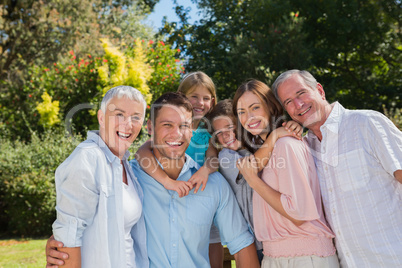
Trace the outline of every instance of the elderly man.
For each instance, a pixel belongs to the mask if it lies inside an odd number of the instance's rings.
[[[402,267],[402,183],[402,134],[389,119],[380,113],[368,110],[348,110],[337,102],[330,104],[326,101],[324,89],[308,71],[290,70],[280,75],[273,84],[272,89],[278,99],[291,117],[309,130],[305,140],[308,144],[314,157],[319,177],[322,197],[327,219],[336,235],[336,246],[342,267]]]
[[[143,210],[147,232],[147,243],[149,263],[149,267],[198,267],[210,267],[208,255],[210,229],[213,222],[218,227],[222,241],[234,256],[238,267],[250,268],[259,266],[253,237],[242,215],[232,191],[225,179],[217,172],[211,174],[205,190],[196,194],[191,191],[189,195],[179,199],[177,192],[166,189],[142,169],[136,160],[131,160],[131,165],[142,187],[144,194]],[[148,122],[148,130],[152,136],[153,142],[153,151],[155,158],[168,175],[174,179],[186,181],[197,171],[198,165],[189,157],[185,153],[191,139],[192,108],[191,104],[185,96],[179,93],[165,93],[151,106],[151,118]],[[53,257],[60,258],[60,253],[50,249],[48,245],[48,250]],[[56,246],[57,241],[50,241],[51,246]],[[56,260],[47,256],[51,263]]]

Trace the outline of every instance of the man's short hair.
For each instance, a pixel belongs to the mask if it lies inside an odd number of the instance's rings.
[[[306,84],[308,86],[312,89],[316,89],[317,83],[317,81],[312,74],[307,71],[303,70],[293,69],[294,70],[289,70],[283,73],[277,77],[271,88],[277,100],[282,104],[280,99],[279,98],[278,93],[278,89],[280,85],[290,78],[295,74],[299,75],[303,80]]]
[[[186,111],[191,112],[191,113],[193,117],[193,109],[192,105],[185,95],[183,93],[177,92],[169,92],[162,95],[156,100],[154,102],[151,106],[150,113],[150,117],[153,125],[158,114],[160,109],[165,105],[170,105],[178,107],[183,107]]]
[[[111,100],[115,97],[119,99],[124,97],[142,104],[144,108],[144,117],[145,115],[145,110],[147,106],[146,102],[143,96],[140,91],[130,86],[126,86],[122,85],[123,86],[118,86],[111,89],[107,91],[102,100],[101,105],[101,110],[105,115],[107,106]]]

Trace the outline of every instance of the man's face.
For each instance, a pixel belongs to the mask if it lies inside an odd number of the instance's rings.
[[[157,158],[161,158],[162,157],[173,160],[177,160],[183,158],[186,150],[188,148],[192,135],[192,131],[191,127],[192,121],[192,112],[188,111],[184,108],[171,105],[163,105],[163,107],[159,110],[155,119],[154,120],[155,124],[152,126],[150,119],[148,122],[148,129],[153,136],[153,143],[154,153]]]
[[[282,104],[292,119],[301,124],[305,127],[310,128],[317,125],[320,126],[325,122],[326,118],[325,111],[325,107],[328,103],[325,99],[325,93],[321,85],[317,84],[316,90],[309,87],[299,75],[293,75],[293,76],[281,84],[278,88],[278,95]]]
[[[98,119],[100,126],[100,135],[101,137],[112,152],[121,159],[131,144],[137,137],[141,129],[143,123],[144,113],[144,109],[143,104],[123,97],[124,98],[114,98],[107,104],[105,115],[100,109],[98,112]]]

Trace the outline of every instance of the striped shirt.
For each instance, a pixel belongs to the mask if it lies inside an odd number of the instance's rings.
[[[380,113],[367,110],[347,110],[336,102],[325,124],[321,126],[322,142],[310,130],[306,136],[306,140],[310,147],[316,164],[326,217],[336,237],[336,246],[342,267],[402,267],[402,185],[394,177],[394,171],[402,169],[402,133],[393,124],[390,120]]]

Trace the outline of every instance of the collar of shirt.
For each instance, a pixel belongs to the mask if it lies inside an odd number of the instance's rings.
[[[106,144],[100,136],[99,134],[99,130],[91,130],[93,131],[88,131],[87,136],[88,136],[87,139],[92,141],[98,145],[99,147],[104,153],[108,161],[111,162],[115,161],[116,157],[118,160],[118,157],[112,153],[108,146]],[[129,158],[130,154],[131,153],[127,150],[124,155],[122,160],[125,161]]]
[[[185,162],[178,177],[180,177],[191,168],[196,168],[198,171],[199,167],[199,166],[189,155],[185,154]],[[162,165],[159,161],[154,155],[155,160],[156,160],[160,167],[164,170],[164,169]]]
[[[323,140],[326,131],[324,130],[328,130],[335,134],[338,134],[339,129],[339,125],[346,110],[339,102],[336,102],[332,104],[332,109],[330,114],[325,122],[320,128],[321,131],[323,135]],[[309,142],[310,143],[314,141],[314,142],[319,140],[318,139],[316,135],[310,130],[307,133],[306,138]]]

